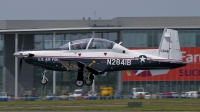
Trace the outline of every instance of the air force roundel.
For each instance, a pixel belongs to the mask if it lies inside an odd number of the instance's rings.
[[[141,63],[145,63],[147,59],[148,58],[144,55],[140,55],[139,58],[139,59]]]

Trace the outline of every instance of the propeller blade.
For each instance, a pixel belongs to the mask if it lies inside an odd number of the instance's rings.
[[[19,68],[19,77],[21,74],[22,64],[23,58],[20,59]],[[23,33],[23,39],[21,51],[23,52],[24,44],[25,40],[24,35]]]
[[[19,75],[21,75],[22,64],[23,58],[20,59],[19,68]]]
[[[24,33],[23,35],[23,39],[21,51],[23,51],[25,39],[24,37]]]

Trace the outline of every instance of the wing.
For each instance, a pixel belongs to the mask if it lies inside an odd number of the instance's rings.
[[[71,59],[59,59],[59,61],[68,71],[72,70],[73,71],[78,71],[78,70],[83,68],[84,71],[88,71],[94,74],[98,75],[104,73],[99,69],[93,68],[92,65],[93,64],[95,63],[91,62],[93,63],[88,63],[88,64],[79,60]]]

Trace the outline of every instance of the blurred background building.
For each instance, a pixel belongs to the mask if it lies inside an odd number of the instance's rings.
[[[95,89],[98,91],[100,87],[106,86],[110,86],[117,90],[121,89],[128,94],[133,87],[143,87],[147,91],[151,93],[173,91],[180,93],[180,92],[193,90],[200,91],[200,17],[117,17],[110,20],[93,20],[84,18],[81,20],[0,20],[0,91],[5,91],[10,95],[14,95],[15,87],[15,57],[12,55],[15,51],[15,38],[18,38],[18,50],[45,49],[53,48],[53,36],[55,36],[55,46],[57,48],[70,41],[78,39],[88,38],[92,38],[92,32],[95,32],[95,38],[102,38],[111,40],[118,43],[118,42],[122,41],[122,45],[131,49],[153,49],[158,47],[159,45],[162,34],[164,28],[169,28],[178,30],[179,34],[181,49],[183,53],[183,60],[191,63],[185,67],[172,70],[167,74],[163,75],[146,77],[140,77],[133,74],[137,71],[131,70],[131,76],[129,76],[124,72],[111,72],[106,75],[108,76],[101,76],[95,77]],[[18,82],[18,95],[22,94],[24,90],[35,88],[37,92],[41,95],[48,93],[52,93],[53,73],[52,71],[48,71],[46,75],[50,81],[44,87],[40,82],[42,75],[43,69],[39,67],[30,65],[23,62],[21,75],[19,75]],[[77,72],[56,72],[56,93],[60,94],[63,90],[72,91],[77,88],[75,82],[77,76]],[[86,91],[92,88],[83,85],[83,89]],[[21,46],[24,41],[24,47]]]

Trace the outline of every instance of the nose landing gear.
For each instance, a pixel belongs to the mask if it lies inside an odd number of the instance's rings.
[[[47,85],[48,80],[45,76],[45,75],[47,71],[48,70],[44,70],[44,72],[42,74],[41,84],[45,85],[46,83]]]

